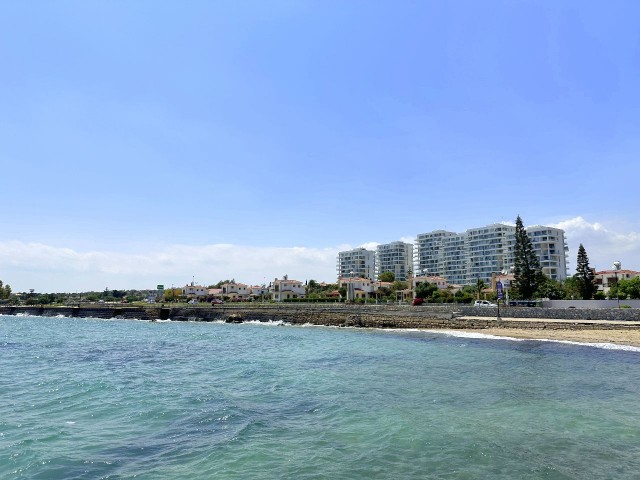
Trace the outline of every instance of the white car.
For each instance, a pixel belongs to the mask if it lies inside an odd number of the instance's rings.
[[[473,306],[476,307],[494,307],[498,305],[486,300],[476,300]]]

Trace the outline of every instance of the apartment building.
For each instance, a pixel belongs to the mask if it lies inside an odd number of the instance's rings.
[[[492,273],[506,271],[514,264],[515,232],[515,226],[500,224],[495,224],[467,230],[465,243],[467,258],[467,270],[466,285],[481,279],[488,285],[491,281]]]
[[[419,274],[443,276],[451,284],[471,284],[480,279],[490,285],[492,274],[509,271],[514,264],[515,238],[515,226],[501,224],[493,224],[482,227],[472,228],[462,233],[439,230],[418,235],[416,239],[416,251],[414,260]],[[544,226],[533,226],[526,229],[541,263],[543,273],[550,278],[561,281],[566,279],[566,256],[568,251],[563,230]]]
[[[395,280],[404,281],[408,280],[413,273],[413,244],[397,241],[392,243],[378,245],[376,252],[376,263],[378,275],[385,272],[391,272],[395,275]]]
[[[359,248],[351,250],[339,252],[337,268],[338,278],[347,277],[358,277],[367,278],[373,281],[376,279],[376,263],[375,252],[364,248]]]
[[[548,277],[555,280],[562,281],[567,278],[567,270],[566,259],[568,252],[568,247],[565,242],[564,231],[560,229],[543,226],[534,226],[525,228],[531,240],[532,245],[540,261],[543,273]]]

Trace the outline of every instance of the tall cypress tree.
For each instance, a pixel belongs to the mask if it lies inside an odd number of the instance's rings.
[[[584,247],[581,243],[578,249],[576,274],[574,274],[574,278],[576,278],[578,288],[583,299],[587,300],[592,298],[597,289],[595,282],[595,276],[593,271],[590,267],[588,257]]]
[[[536,254],[531,241],[524,227],[519,214],[516,221],[514,260],[514,286],[521,298],[526,299],[532,299],[537,289],[545,282],[545,278],[542,272],[539,260]]]

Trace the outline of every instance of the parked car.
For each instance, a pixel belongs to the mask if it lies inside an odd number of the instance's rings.
[[[487,300],[476,300],[473,306],[476,307],[494,307],[497,305]]]
[[[211,302],[212,306],[218,304],[223,304],[224,302],[223,300],[219,299],[213,299]]]

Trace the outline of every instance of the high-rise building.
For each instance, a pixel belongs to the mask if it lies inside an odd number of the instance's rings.
[[[356,277],[367,278],[373,281],[376,279],[376,275],[375,252],[364,248],[358,248],[348,251],[339,252],[337,266],[338,278],[349,277]]]
[[[508,272],[514,264],[515,234],[515,226],[500,224],[494,224],[482,227],[472,228],[463,233],[457,233],[439,230],[418,235],[416,241],[417,247],[414,260],[418,273],[425,275],[437,275],[445,277],[450,284],[471,284],[480,279],[489,285],[493,273]],[[563,230],[541,226],[533,226],[526,229],[535,250],[539,257],[543,273],[550,278],[557,280],[566,280],[566,260],[567,248]]]
[[[561,281],[567,278],[567,273],[566,257],[568,252],[568,248],[566,244],[563,230],[557,228],[542,226],[533,226],[525,228],[531,240],[532,245],[540,261],[543,273],[548,277],[555,280]]]
[[[402,281],[406,281],[413,273],[413,245],[409,243],[405,243],[400,241],[396,241],[388,244],[381,244],[377,246],[376,255],[376,262],[378,275],[385,272],[391,272],[395,275],[395,280]]]

